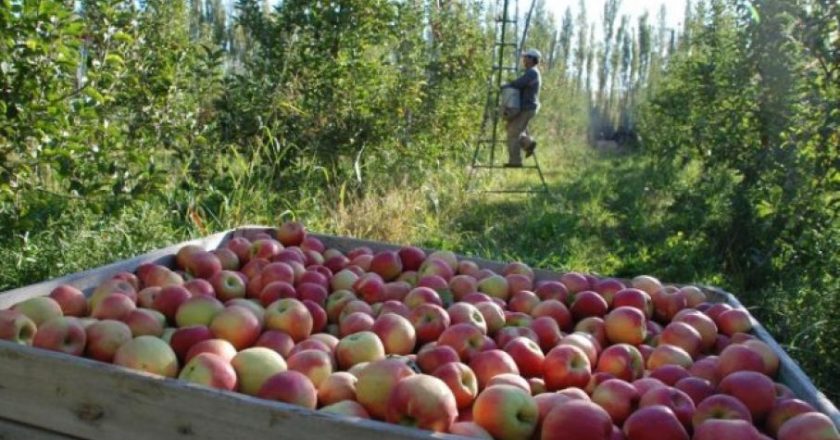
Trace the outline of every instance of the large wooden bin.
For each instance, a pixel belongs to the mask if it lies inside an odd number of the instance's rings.
[[[102,439],[236,439],[240,438],[382,440],[389,439],[458,438],[379,422],[327,414],[229,392],[218,391],[172,379],[163,379],[113,365],[0,341],[0,439],[69,438]],[[46,295],[59,284],[71,284],[88,293],[98,284],[120,271],[133,271],[140,263],[151,262],[173,265],[175,251],[187,244],[197,244],[207,249],[214,249],[229,239],[264,227],[253,226],[241,228],[212,235],[203,239],[182,243],[102,267],[17,289],[0,294],[0,310],[32,297]],[[840,412],[812,383],[793,360],[788,356],[759,323],[754,320],[754,333],[780,355],[781,365],[778,380],[789,386],[797,395],[830,417],[840,427]],[[389,244],[315,234],[326,246],[346,251],[359,246],[369,246],[373,251],[399,248]],[[734,295],[708,287],[706,291],[715,300],[742,307]],[[505,264],[471,258],[481,267],[500,271]],[[556,279],[560,274],[535,269],[537,279]]]

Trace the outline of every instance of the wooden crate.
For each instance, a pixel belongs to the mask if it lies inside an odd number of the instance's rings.
[[[380,422],[327,414],[235,393],[215,390],[172,379],[161,378],[113,365],[0,341],[0,439],[57,439],[74,438],[97,439],[195,438],[208,439],[252,438],[307,439],[414,439],[454,439],[459,437],[432,433]],[[186,244],[196,244],[210,250],[234,237],[267,227],[249,226],[172,246],[102,267],[17,289],[0,294],[0,310],[32,297],[46,295],[59,284],[72,284],[87,293],[119,271],[133,271],[140,263],[151,262],[173,265],[175,252]],[[800,397],[831,417],[840,427],[840,413],[774,340],[761,324],[753,319],[755,334],[779,354],[781,361],[779,380],[787,385]],[[399,248],[390,244],[314,234],[328,247],[344,251],[366,245],[375,251]],[[705,288],[713,299],[742,307],[733,295],[714,288]],[[501,271],[503,263],[470,258],[481,267]],[[557,273],[535,269],[537,280],[559,278]]]

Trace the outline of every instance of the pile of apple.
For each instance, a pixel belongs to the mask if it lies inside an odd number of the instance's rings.
[[[240,236],[209,252],[198,246],[185,246],[175,255],[176,268],[144,263],[133,273],[120,273],[96,287],[88,297],[70,285],[57,286],[48,296],[32,298],[0,312],[0,339],[103,361],[153,374],[333,413],[375,419],[429,430],[490,439],[765,439],[840,439],[832,421],[774,380],[780,361],[770,346],[752,336],[750,314],[721,303],[710,303],[699,288],[666,286],[651,276],[640,275],[627,283],[569,272],[555,280],[536,281],[532,269],[523,263],[510,263],[499,274],[442,250],[430,254],[411,246],[375,253],[364,246],[344,252],[326,247],[296,222],[287,222],[275,231]]]

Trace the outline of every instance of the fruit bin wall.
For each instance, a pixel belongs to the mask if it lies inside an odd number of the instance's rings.
[[[272,434],[280,438],[367,439],[373,434],[382,438],[459,438],[377,422],[331,415],[234,393],[214,390],[171,379],[161,379],[109,364],[50,352],[0,341],[0,438],[104,438],[137,439],[150,437],[223,439]],[[95,286],[121,271],[132,271],[142,263],[151,262],[173,266],[176,251],[187,244],[198,244],[209,251],[244,233],[272,229],[262,226],[246,226],[200,239],[182,243],[109,265],[5,292],[0,294],[0,310],[32,297],[45,296],[58,284],[71,284],[88,294]],[[840,428],[840,412],[816,387],[759,322],[752,318],[754,334],[769,345],[780,357],[779,381],[790,387],[797,395],[831,418]],[[328,247],[345,251],[366,245],[374,251],[400,249],[395,245],[312,233]],[[734,295],[713,287],[703,287],[712,300],[744,308]],[[506,264],[469,257],[481,267],[500,271]],[[557,279],[560,274],[534,268],[536,280]]]

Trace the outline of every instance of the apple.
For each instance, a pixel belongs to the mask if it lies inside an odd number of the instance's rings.
[[[299,247],[305,251],[308,250],[318,252],[325,252],[325,246],[323,242],[317,238],[313,236],[308,236],[307,234],[304,238]]]
[[[222,270],[222,264],[218,257],[214,254],[202,249],[188,255],[186,263],[184,267],[187,273],[197,278],[208,279],[212,278],[217,273]]]
[[[650,319],[653,315],[653,303],[650,294],[642,290],[634,288],[625,288],[615,293],[613,299],[612,308],[618,308],[624,306],[637,308],[644,313],[646,318]]]
[[[32,346],[37,348],[46,349],[76,356],[81,356],[84,351],[87,341],[85,328],[77,318],[71,317],[57,316],[46,321],[37,326],[37,330],[32,341]]]
[[[331,373],[320,384],[317,395],[319,404],[323,406],[327,406],[345,400],[356,401],[356,391],[357,377],[347,372],[341,371]],[[367,411],[364,412],[367,416]]]
[[[370,303],[380,302],[380,301],[384,300],[385,286],[385,282],[381,276],[376,273],[370,272],[359,277],[353,285],[353,290],[358,297]]]
[[[184,358],[184,362],[189,362],[192,358],[201,353],[210,353],[218,355],[229,361],[238,353],[230,342],[222,339],[210,339],[198,342],[190,348]]]
[[[409,271],[417,271],[420,267],[427,256],[423,250],[413,246],[404,246],[397,252],[404,270]]]
[[[534,306],[530,313],[535,318],[539,318],[545,316],[550,317],[556,321],[561,330],[570,331],[573,327],[574,323],[571,313],[561,301],[553,299],[549,299],[541,302]]]
[[[0,310],[0,340],[6,340],[23,345],[32,345],[33,340],[37,331],[37,327],[32,319],[18,310],[7,309],[5,310]]]
[[[389,403],[389,399],[393,389],[402,379],[416,374],[404,360],[397,358],[387,358],[373,361],[359,371],[355,388],[357,399],[372,417],[385,420]]]
[[[738,308],[740,309],[735,309],[724,311],[714,319],[721,333],[730,336],[738,332],[749,333],[752,329],[752,322],[749,314],[746,310]]]
[[[689,369],[691,375],[707,380],[715,387],[720,382],[720,376],[718,372],[719,368],[719,357],[715,356],[707,356],[696,361]]]
[[[473,325],[481,330],[486,335],[488,331],[487,324],[482,313],[478,309],[476,306],[465,302],[458,302],[451,305],[447,311],[450,317],[451,324],[456,324],[465,323]]]
[[[545,356],[537,343],[525,337],[518,337],[507,343],[503,348],[505,352],[509,354],[511,358],[515,363],[522,376],[527,378],[536,377],[541,377],[543,374],[543,365],[545,360]]]
[[[172,378],[177,377],[179,366],[177,356],[169,345],[164,341],[153,336],[144,335],[135,338],[120,346],[114,355],[113,364],[152,374]]]
[[[437,289],[421,285],[410,290],[402,300],[409,309],[414,309],[423,304],[434,304],[439,306],[443,306],[443,301]]]
[[[507,352],[497,349],[477,352],[469,358],[469,366],[475,374],[478,381],[479,389],[484,389],[488,381],[495,376],[500,374],[509,373],[519,374],[519,370],[513,358]]]
[[[161,290],[154,298],[152,307],[166,316],[168,322],[175,323],[175,319],[178,308],[184,303],[191,298],[191,294],[187,289],[180,285],[165,286]]]
[[[354,312],[342,318],[339,324],[339,333],[342,337],[363,331],[368,331],[372,330],[375,322],[374,318],[370,315],[362,312]]]
[[[678,322],[683,322],[691,326],[701,334],[701,347],[702,351],[710,351],[714,346],[718,330],[717,326],[711,318],[701,312],[691,309],[684,309],[675,316],[673,321]]]
[[[660,405],[654,405],[641,408],[628,417],[623,426],[623,431],[627,440],[644,440],[648,439],[667,440],[688,440],[689,436],[686,430],[672,410],[666,406]]]
[[[542,422],[541,440],[609,440],[613,431],[613,424],[609,413],[597,404],[586,400],[570,400],[559,404],[549,410]]]
[[[718,386],[719,391],[725,394],[735,397],[745,404],[750,411],[753,420],[757,422],[763,421],[772,408],[775,400],[775,387],[773,381],[763,374],[758,372],[750,371],[740,371],[729,374],[723,379]]]
[[[317,405],[317,390],[308,378],[304,375],[296,371],[285,371],[276,374],[267,379],[259,390],[256,396],[260,398],[288,403],[310,409],[315,409]]]
[[[355,401],[349,400],[345,400],[337,402],[322,407],[318,410],[326,413],[339,414],[345,416],[355,417],[365,419],[370,419],[370,416],[364,408],[364,407]]]
[[[533,321],[533,317],[525,313],[519,312],[514,312],[509,310],[505,312],[505,325],[509,327],[529,327],[532,321]]]
[[[544,378],[547,389],[551,391],[572,387],[584,387],[589,382],[591,375],[590,361],[585,352],[576,346],[570,345],[558,345],[546,354],[544,365]]]
[[[595,282],[592,286],[592,290],[599,294],[604,298],[608,305],[612,307],[613,300],[616,293],[626,288],[625,284],[619,280],[611,278],[601,279]]]
[[[157,264],[152,264],[142,271],[138,267],[137,275],[143,287],[153,287],[151,286],[165,287],[175,285],[182,285],[184,282],[183,277],[165,266]],[[97,291],[96,291],[90,296],[92,301]]]
[[[306,229],[301,223],[294,221],[285,221],[276,231],[276,239],[284,246],[300,246],[306,236]]]
[[[742,344],[734,344],[726,347],[719,355],[718,374],[720,378],[724,378],[730,374],[741,371],[754,371],[763,373],[765,370],[765,362],[759,353]]]
[[[573,294],[571,304],[569,309],[576,321],[591,316],[596,316],[601,317],[606,315],[609,307],[604,298],[595,292],[587,290],[585,290]]]
[[[534,291],[540,299],[544,301],[549,300],[557,300],[563,303],[565,303],[569,294],[567,287],[559,281],[549,280],[538,282],[535,291]]]
[[[116,352],[121,346],[129,341],[133,338],[131,330],[128,325],[122,322],[114,320],[101,320],[93,323],[85,328],[87,344],[86,342],[85,352],[88,357],[104,362],[111,362]]]
[[[689,371],[680,365],[670,364],[660,366],[649,372],[649,376],[658,379],[667,385],[673,386],[680,380],[691,376]]]
[[[544,352],[548,352],[557,345],[562,338],[562,333],[556,321],[549,317],[540,317],[531,322],[530,328],[537,336],[540,349]]]
[[[136,304],[128,296],[117,293],[112,293],[103,298],[93,308],[91,312],[91,317],[102,320],[108,319],[117,320],[123,320],[136,308]]]
[[[728,439],[751,440],[759,440],[764,438],[754,426],[748,422],[743,420],[733,420],[711,419],[704,422],[695,429],[693,440],[713,440]]]
[[[478,393],[478,382],[475,374],[469,366],[459,362],[449,362],[437,368],[432,375],[440,379],[447,385],[454,395],[458,409],[469,408],[473,402]]]
[[[423,346],[418,352],[416,361],[421,371],[427,374],[431,374],[443,365],[454,362],[460,362],[460,357],[453,347],[442,345],[438,345],[434,342]]]
[[[523,274],[513,273],[504,275],[505,280],[506,279],[511,297],[522,291],[526,291],[531,292],[536,300],[540,300],[532,290],[534,289],[533,278]]]
[[[659,340],[659,344],[670,344],[681,348],[695,358],[699,353],[702,347],[703,341],[701,334],[692,326],[683,322],[671,322],[665,327],[660,335]]]
[[[484,293],[491,297],[498,298],[504,301],[508,300],[510,295],[508,282],[506,278],[500,275],[495,274],[482,279],[480,279],[477,286],[479,292]]]
[[[703,378],[691,376],[680,379],[673,386],[683,392],[691,398],[696,407],[701,401],[715,393],[715,389],[711,382]]]
[[[231,250],[237,257],[239,261],[243,265],[249,261],[250,255],[251,241],[244,237],[235,237],[230,240],[224,244],[224,248]]]
[[[484,429],[494,437],[500,439],[529,438],[535,432],[539,418],[539,409],[535,400],[528,392],[511,385],[496,385],[487,388],[478,395],[472,408],[473,421]]]
[[[765,368],[763,373],[770,377],[775,377],[778,371],[780,362],[779,357],[768,344],[760,340],[755,339],[753,340],[747,340],[741,344],[745,346],[759,354],[763,359]]]
[[[641,354],[637,348],[629,344],[621,343],[607,347],[601,354],[596,365],[595,371],[608,373],[617,378],[630,382],[634,381],[642,377],[644,370],[644,362]]]
[[[445,329],[440,335],[438,342],[439,345],[446,345],[454,348],[462,362],[467,362],[476,354],[482,351],[485,343],[484,336],[480,329],[470,324],[463,323],[453,325]]]
[[[373,324],[372,330],[381,339],[385,349],[386,354],[391,354],[406,355],[413,352],[417,341],[416,333],[415,329],[410,321],[404,317],[393,313],[386,313],[379,316]]]
[[[642,396],[652,389],[668,386],[660,380],[655,378],[649,377],[643,377],[632,382],[633,386],[638,390],[640,396]]]
[[[253,346],[262,331],[262,327],[259,320],[252,311],[245,307],[237,305],[232,305],[227,307],[216,315],[212,320],[209,327],[215,337],[227,340],[238,350]]]
[[[333,351],[326,343],[316,339],[309,338],[295,345],[286,358],[293,356],[298,353],[302,351],[311,350],[318,350],[328,354],[332,357]]]
[[[800,414],[816,411],[810,404],[801,400],[794,398],[777,399],[767,416],[765,426],[766,432],[775,438],[778,434],[778,432],[782,425],[790,419]]]
[[[599,317],[590,316],[579,321],[574,328],[574,332],[579,332],[589,334],[597,343],[601,347],[605,347],[609,345],[606,335],[606,328],[604,320]]]
[[[213,388],[230,391],[236,390],[237,385],[237,376],[235,371],[229,361],[218,355],[210,353],[201,353],[190,360],[184,367],[178,376],[179,379]]]
[[[778,440],[835,440],[840,439],[840,434],[829,417],[824,414],[817,412],[810,412],[798,415],[790,419],[781,426],[778,433]]]
[[[195,345],[202,341],[213,339],[214,335],[208,327],[204,325],[193,325],[176,329],[169,338],[169,343],[173,350],[180,360],[184,360],[191,348]]]
[[[55,288],[50,292],[49,297],[56,301],[62,311],[64,316],[84,317],[87,313],[88,307],[87,300],[83,292],[73,286],[66,284],[61,284]]]
[[[385,250],[375,254],[370,265],[370,271],[377,274],[385,281],[391,281],[397,278],[403,270],[402,262],[397,252]]]
[[[241,266],[239,257],[234,251],[228,248],[219,248],[214,250],[210,251],[213,255],[215,255],[220,262],[223,270],[230,270],[234,271],[239,270]]]
[[[361,362],[371,362],[385,358],[385,349],[383,344],[377,335],[370,331],[362,331],[342,338],[336,347],[335,354],[340,369],[345,370]]]
[[[452,293],[456,301],[461,301],[463,297],[470,293],[476,292],[478,288],[478,281],[474,276],[463,274],[452,277],[449,281],[448,286]]]
[[[22,302],[15,304],[11,309],[19,312],[26,316],[34,322],[37,327],[48,321],[63,316],[62,308],[57,301],[50,297],[43,296],[30,298]]]
[[[639,403],[640,408],[656,405],[664,405],[673,411],[686,430],[690,431],[692,427],[692,418],[696,408],[692,399],[685,393],[676,388],[668,386],[653,388],[641,396]]]
[[[290,335],[295,342],[305,339],[311,334],[314,323],[313,318],[306,306],[301,301],[291,298],[287,298],[278,300],[266,307],[265,320],[266,329],[282,331]]]
[[[399,380],[390,393],[388,400],[385,419],[389,422],[436,432],[448,432],[449,428],[456,420],[458,413],[455,398],[445,383],[436,377],[427,375],[413,375]]]
[[[693,362],[691,355],[680,347],[668,344],[662,344],[655,348],[648,359],[647,364],[647,368],[650,370],[654,370],[659,367],[664,365],[673,364],[679,365],[685,368],[690,368]]]
[[[183,302],[178,308],[175,314],[175,323],[180,327],[195,325],[208,325],[212,322],[213,318],[225,308],[221,301],[215,298],[206,296],[194,296]]]
[[[697,427],[707,420],[712,419],[739,419],[752,423],[752,418],[750,410],[739,400],[734,397],[723,394],[716,394],[706,398],[696,406],[695,412],[692,418],[692,426]]]
[[[298,352],[290,356],[287,361],[287,365],[288,369],[300,372],[307,376],[315,387],[318,389],[323,382],[333,371],[333,359],[331,354],[322,350],[312,349],[307,349]]]
[[[574,332],[563,337],[560,342],[560,345],[573,345],[584,351],[588,358],[592,367],[596,366],[601,349],[597,344],[597,342],[589,334],[580,332]]]
[[[566,286],[570,294],[573,294],[590,289],[590,285],[589,281],[586,276],[578,272],[569,272],[562,275],[559,280],[562,284]]]
[[[606,315],[604,322],[607,339],[612,343],[624,343],[632,345],[639,345],[644,341],[647,335],[645,315],[640,309],[628,306],[621,306],[614,309]]]
[[[536,332],[529,327],[516,327],[508,326],[503,328],[496,332],[494,341],[495,341],[497,347],[504,347],[512,340],[518,337],[525,337],[539,344],[540,340]]]
[[[636,408],[639,403],[640,396],[637,390],[632,384],[620,379],[609,379],[596,386],[591,396],[592,401],[605,409],[610,416],[614,424],[621,426],[624,422]]]
[[[251,347],[243,350],[235,354],[230,362],[235,371],[238,378],[239,390],[243,393],[250,395],[257,395],[269,378],[288,369],[288,364],[278,353],[270,349],[263,347]]]
[[[281,243],[271,238],[262,238],[252,241],[249,253],[250,257],[249,260],[258,259],[265,259],[269,260],[279,254],[283,247]]]
[[[221,270],[210,277],[209,281],[219,300],[223,302],[236,298],[244,298],[246,295],[246,285],[242,278],[235,272],[227,270]],[[262,280],[267,281],[264,273]],[[281,263],[272,263],[275,264],[283,264]]]
[[[634,277],[631,281],[631,287],[642,290],[651,295],[653,295],[657,292],[661,290],[663,286],[659,280],[652,276],[648,275],[641,275]]]

